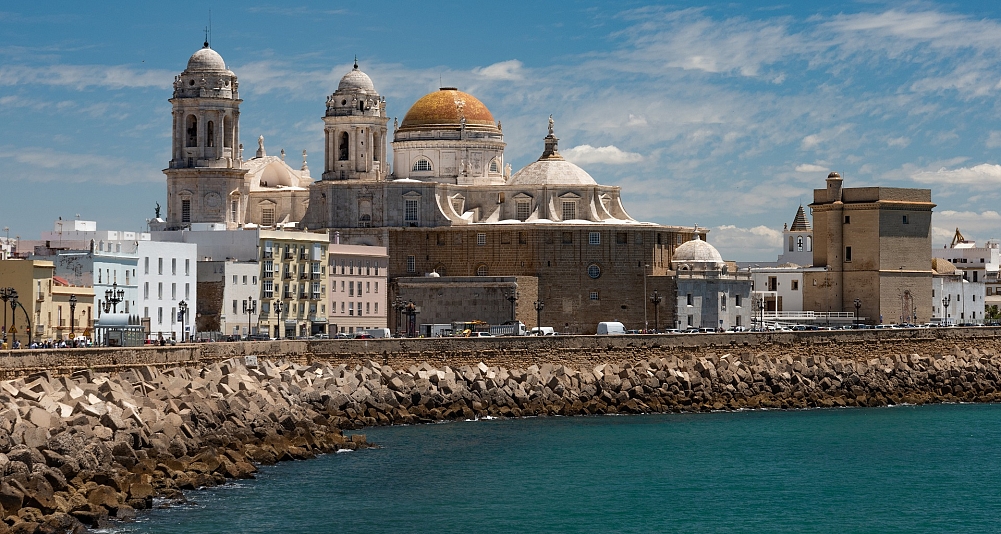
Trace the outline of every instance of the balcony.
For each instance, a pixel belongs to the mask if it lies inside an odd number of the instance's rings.
[[[270,250],[265,250],[263,254],[263,258],[266,259],[272,259],[273,257],[273,252]]]
[[[309,298],[309,294],[305,292],[299,294],[300,301],[301,300],[308,300]]]
[[[302,280],[308,280],[309,278],[309,273],[303,272],[301,274],[300,272],[299,279]]]
[[[262,278],[265,279],[272,279],[273,277],[273,272],[271,271],[266,271],[262,273]]]
[[[312,300],[320,300],[321,297],[319,292],[312,292],[310,298]]]
[[[294,279],[291,273],[287,272],[286,272],[283,275],[283,279],[288,280]]]
[[[321,278],[321,273],[317,272],[312,272],[311,275],[310,279],[315,280],[320,280]]]
[[[37,295],[37,301],[40,302],[44,301],[46,296],[45,293],[46,292],[38,292]]]

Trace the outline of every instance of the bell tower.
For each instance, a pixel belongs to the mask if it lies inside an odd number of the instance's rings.
[[[386,160],[387,130],[386,101],[377,92],[370,77],[360,70],[356,58],[353,69],[342,78],[336,91],[327,98],[324,122],[325,159],[322,177],[323,181],[342,180],[383,181],[388,176],[389,166]]]
[[[163,171],[167,177],[167,227],[182,228],[194,223],[225,223],[228,228],[234,228],[243,221],[230,220],[239,210],[226,209],[233,198],[238,202],[246,196],[244,177],[247,171],[242,168],[242,146],[239,142],[239,106],[242,101],[239,97],[237,76],[226,67],[223,58],[206,43],[191,56],[184,71],[175,77],[173,97],[169,100],[172,105],[172,155],[168,168]]]

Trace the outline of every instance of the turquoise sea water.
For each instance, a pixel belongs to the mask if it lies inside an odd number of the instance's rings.
[[[1001,405],[940,405],[885,408],[497,420],[369,429],[365,434],[382,449],[328,455],[317,459],[262,468],[258,479],[190,493],[190,504],[144,514],[138,522],[114,530],[134,533],[279,532],[791,532],[1001,532]]]

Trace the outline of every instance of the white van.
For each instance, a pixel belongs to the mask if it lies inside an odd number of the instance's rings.
[[[543,336],[551,336],[555,335],[555,331],[553,327],[533,327],[527,335],[536,336],[542,335]]]
[[[374,338],[391,338],[392,336],[390,329],[386,328],[376,328],[374,329],[366,329],[365,332],[370,335]]]
[[[600,322],[597,326],[597,335],[610,335],[625,334],[625,329],[623,323],[619,322]]]

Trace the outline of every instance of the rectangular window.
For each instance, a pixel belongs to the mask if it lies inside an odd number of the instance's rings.
[[[788,241],[788,251],[793,253],[794,249],[794,238],[793,236],[789,236]]]
[[[374,284],[374,293],[378,294],[379,292],[379,283],[376,281]]]
[[[172,300],[176,300],[176,283],[172,283],[171,286],[171,298]]]
[[[365,307],[366,309],[366,315],[370,314],[370,303],[366,303]]]
[[[181,215],[182,223],[191,223],[190,210],[190,199],[182,199],[182,211]]]
[[[720,296],[720,307],[721,311],[726,311],[727,305],[727,297],[725,294]]]
[[[419,201],[415,199],[407,199],[405,202],[405,214],[404,221],[408,223],[417,223],[419,220]]]
[[[516,218],[521,221],[526,221],[531,214],[531,206],[530,202],[526,201],[518,201],[516,208]]]
[[[232,311],[234,315],[238,313],[238,301],[234,299],[232,302]]]
[[[258,281],[257,276],[252,276],[252,285],[257,285]]]
[[[171,324],[175,324],[177,322],[178,318],[176,311],[176,308],[172,307],[171,310]]]
[[[342,302],[341,305],[341,313],[345,313],[345,302]]]
[[[261,220],[262,226],[274,226],[275,220],[275,209],[272,207],[265,207],[262,211],[262,218]]]
[[[238,282],[238,275],[232,275],[232,282],[235,286]]]
[[[351,296],[353,297],[355,292],[354,289],[354,282],[352,281],[348,283],[349,291],[349,296]]]
[[[158,274],[161,275],[163,274],[163,258],[158,258]]]
[[[902,218],[902,223],[905,224],[909,224],[909,222],[908,215],[903,215]]]
[[[144,274],[149,274],[149,257],[145,257],[144,260]]]
[[[600,243],[600,233],[598,232],[589,232],[589,245],[599,245]]]
[[[416,260],[415,256],[411,255],[407,256],[407,260],[406,269],[408,273],[416,273]]]
[[[172,258],[171,261],[171,274],[175,276],[176,276],[177,270],[177,262],[176,258]]]
[[[248,277],[247,275],[243,275],[242,277],[242,281],[243,285],[247,285],[248,281]]]
[[[735,319],[735,324],[736,326],[740,326],[742,325],[741,320],[741,316],[737,315]]]
[[[791,290],[795,291],[798,290],[799,285],[799,281],[797,280],[792,280],[791,283]]]
[[[735,295],[735,306],[737,307],[741,307],[742,305],[742,299],[740,294],[736,294],[738,295]]]
[[[693,304],[693,295],[689,293],[688,295],[687,293],[687,304],[688,306],[692,306]]]
[[[185,259],[185,276],[190,276],[190,259]]]
[[[486,234],[484,233],[477,233],[477,245],[480,246],[485,246],[486,244]]]
[[[688,315],[687,318],[687,326],[691,327],[694,326],[693,323],[693,315]]]
[[[262,285],[265,298],[273,298],[273,282],[269,280],[268,281],[264,281]]]
[[[576,201],[563,201],[562,206],[562,219],[563,221],[576,219]]]
[[[149,282],[145,282],[144,285],[144,299],[149,299]]]
[[[623,244],[623,245],[628,243],[628,236],[627,232],[617,232],[616,235],[616,244]]]
[[[573,242],[573,233],[571,232],[562,232],[562,243],[565,244],[572,244]]]
[[[362,316],[362,302],[358,302],[357,306],[358,316]]]
[[[143,317],[145,318],[149,318],[149,307],[144,307],[144,312]]]
[[[376,314],[380,313],[379,312],[378,308],[379,304],[380,303],[376,302],[374,304],[374,313]]]
[[[237,222],[238,205],[237,201],[233,200],[232,202],[231,200],[231,221],[236,222]]]
[[[846,215],[844,218],[844,224],[850,224],[850,216]]]
[[[163,309],[162,307],[158,307],[158,324],[162,324],[163,322]]]
[[[851,262],[852,260],[852,250],[850,246],[846,247],[845,248],[845,262]]]
[[[351,316],[355,315],[354,314],[354,303],[352,302],[349,303],[348,314]]]
[[[163,298],[163,283],[161,282],[159,283],[158,284],[158,299],[162,300]]]
[[[599,297],[598,292],[594,291],[591,291],[589,295],[589,300],[594,301],[598,301]]]
[[[185,283],[185,299],[190,299],[190,285],[189,283]]]

